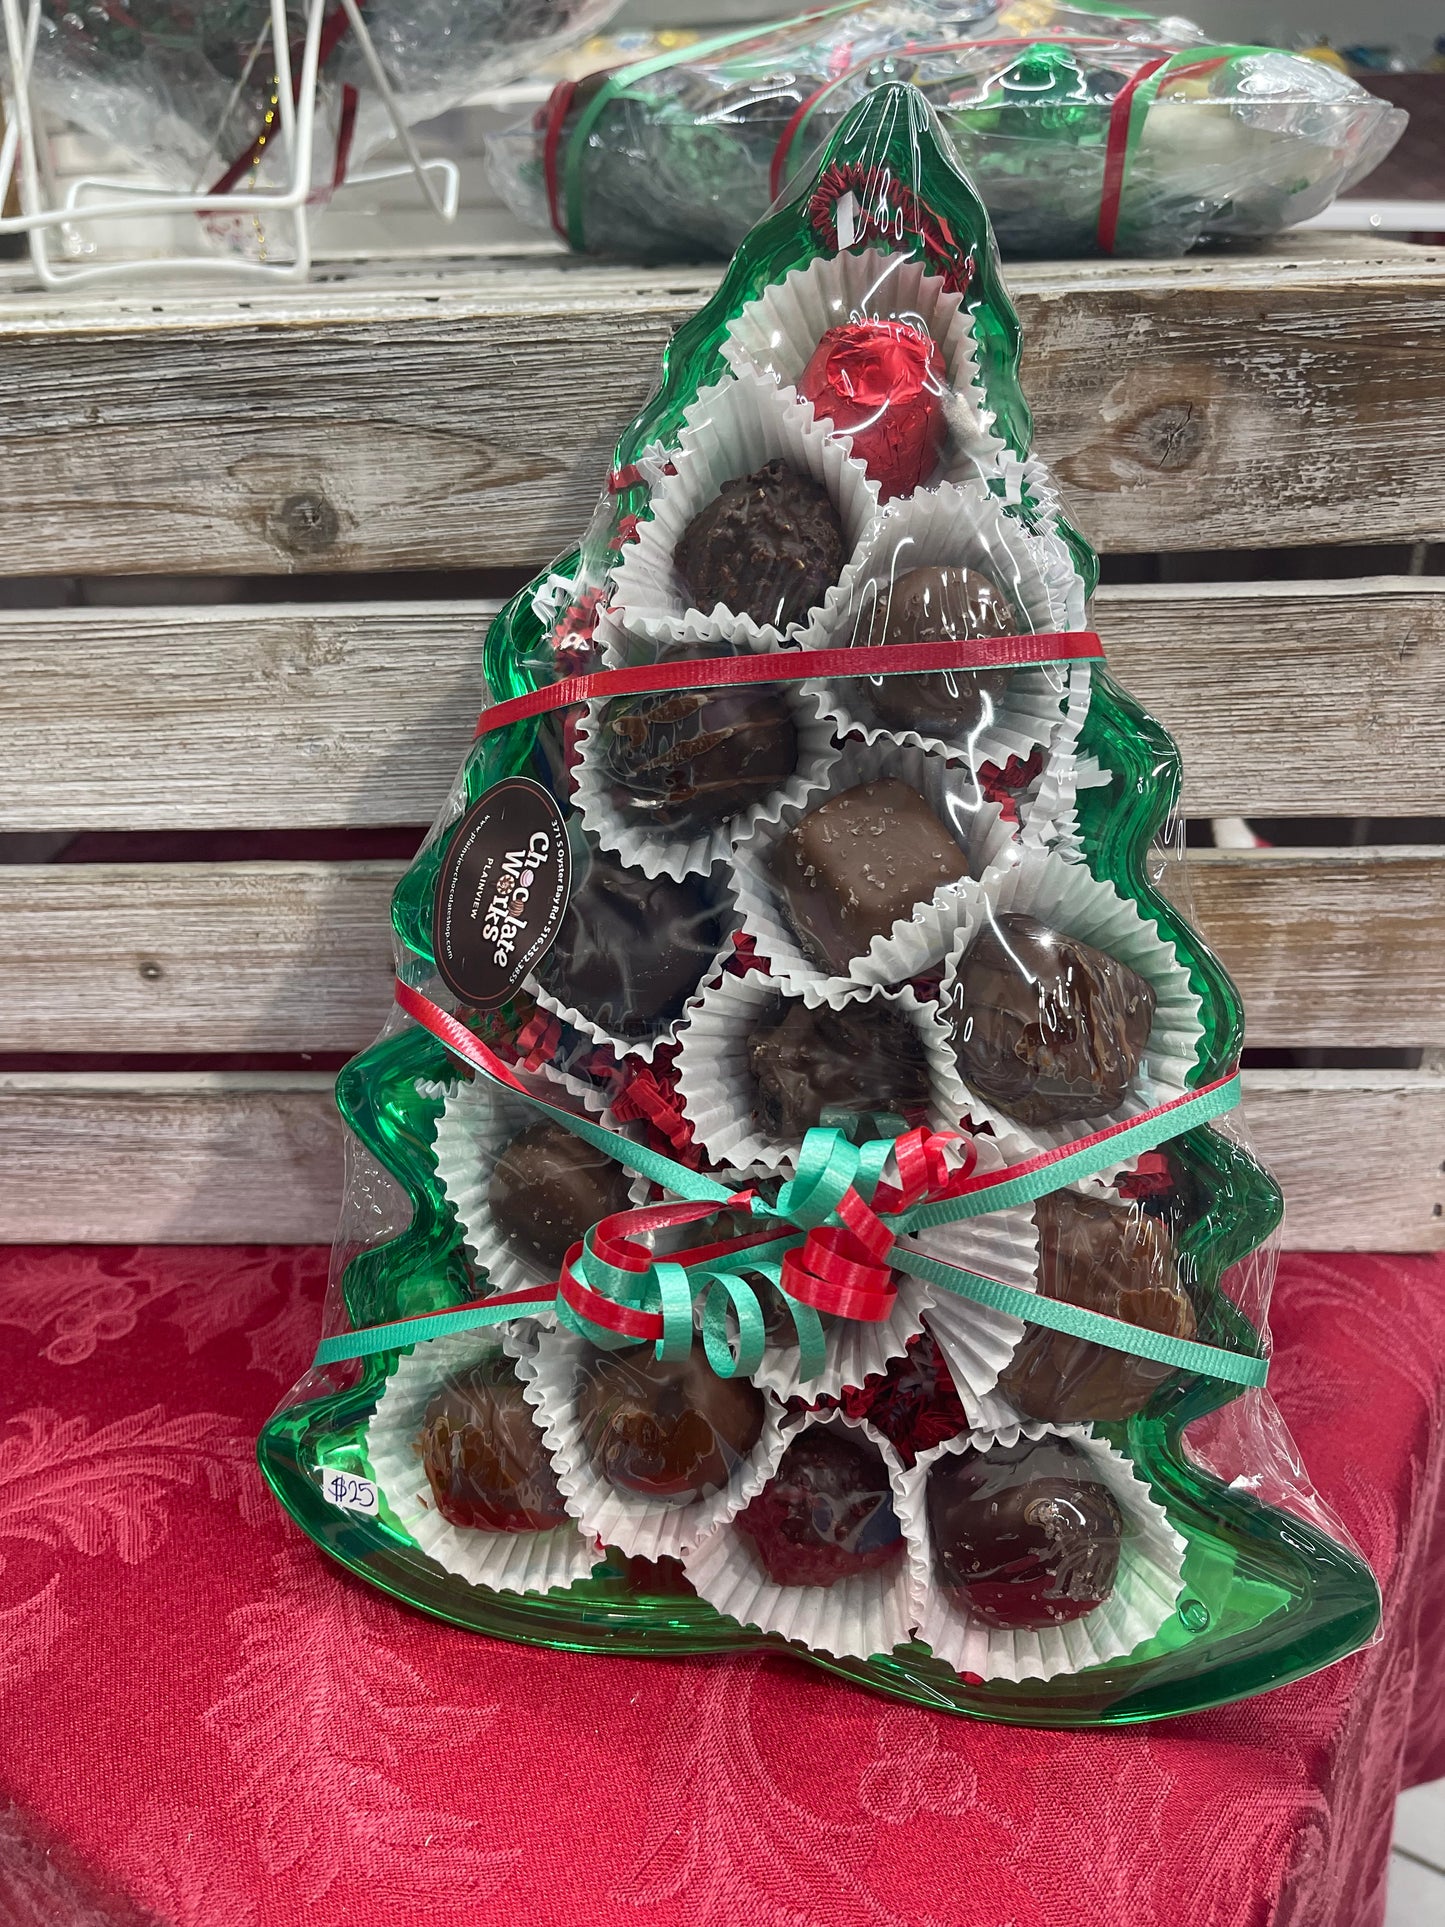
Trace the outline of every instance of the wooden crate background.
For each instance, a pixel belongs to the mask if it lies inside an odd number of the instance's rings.
[[[480,645],[496,598],[574,539],[591,508],[619,428],[646,396],[667,337],[716,283],[712,271],[599,268],[540,253],[431,268],[346,269],[312,289],[222,297],[131,294],[63,303],[10,288],[0,312],[0,651],[0,977],[0,1237],[9,1240],[313,1240],[331,1236],[340,1190],[339,1132],[319,1054],[355,1051],[378,1030],[389,1000],[387,900],[410,838],[439,805],[483,702]],[[1445,256],[1329,238],[1264,254],[1215,254],[1182,262],[1014,267],[1038,444],[1107,565],[1095,615],[1117,673],[1180,740],[1189,813],[1396,819],[1445,816],[1445,576],[1414,572],[1445,533]],[[1195,853],[1195,913],[1245,991],[1251,1045],[1285,1060],[1247,1073],[1247,1122],[1287,1190],[1291,1245],[1417,1249],[1445,1244],[1445,848],[1435,842]],[[1361,575],[1350,559],[1360,545],[1390,545],[1399,572]],[[297,851],[345,831],[347,854]]]

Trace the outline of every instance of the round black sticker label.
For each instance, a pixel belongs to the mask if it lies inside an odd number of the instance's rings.
[[[438,880],[432,923],[436,967],[445,984],[468,1006],[480,1010],[495,1008],[511,996],[552,947],[568,903],[571,865],[567,834],[555,801],[546,788],[527,778],[512,776],[491,787],[463,817],[452,838]]]

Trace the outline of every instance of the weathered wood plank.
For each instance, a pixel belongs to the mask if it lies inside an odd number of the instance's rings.
[[[11,614],[0,620],[0,825],[6,828],[289,827],[425,823],[441,805],[485,701],[480,646],[496,604],[382,604],[353,607],[237,607]]]
[[[1245,1001],[1247,1044],[1255,1046],[1428,1047],[1445,1037],[1445,846],[1382,846],[1378,848],[1191,852],[1193,917],[1238,982]]]
[[[0,924],[8,935],[0,960],[0,1050],[64,1049],[91,1052],[289,1051],[358,1049],[376,1035],[389,1004],[391,970],[388,903],[402,864],[367,863],[0,866]],[[1191,863],[1195,915],[1244,993],[1251,1045],[1336,1047],[1445,1045],[1445,849],[1398,847],[1353,850],[1198,852]]]
[[[0,524],[0,573],[275,572],[536,563],[565,548],[585,524],[618,433],[654,385],[661,348],[716,282],[716,271],[610,269],[543,257],[432,276],[413,274],[232,298],[149,294],[59,305],[51,298],[12,299],[0,313],[0,436],[9,511]],[[1070,489],[1080,523],[1102,550],[1162,550],[1419,539],[1445,535],[1445,256],[1429,253],[1364,262],[1348,249],[1282,261],[1226,254],[1158,264],[1043,265],[1011,271],[1028,345],[1025,379],[1038,421],[1038,448]]]
[[[1245,1120],[1258,1154],[1280,1182],[1286,1199],[1284,1245],[1289,1249],[1396,1251],[1445,1249],[1445,1075],[1430,1072],[1302,1071],[1246,1072]]]
[[[333,1236],[341,1194],[341,1128],[332,1108],[329,1077],[306,1073],[283,1076],[231,1074],[140,1078],[123,1074],[0,1076],[0,1157],[8,1179],[0,1191],[0,1242],[324,1242]],[[1288,1202],[1285,1242],[1294,1249],[1427,1250],[1445,1247],[1441,1155],[1445,1140],[1445,1077],[1427,1074],[1264,1072],[1247,1076],[1247,1119],[1257,1151],[1282,1181]]]
[[[403,825],[428,821],[442,801],[482,705],[481,645],[492,602],[367,604],[10,612],[0,623],[0,830]],[[1186,761],[1186,805],[1197,814],[1414,814],[1445,810],[1445,579],[1396,577],[1319,583],[1187,585],[1101,590],[1095,612],[1117,675],[1178,736]]]
[[[1109,588],[1096,597],[1095,617],[1116,675],[1175,735],[1184,760],[1184,804],[1191,814],[1386,815],[1429,813],[1445,809],[1445,579],[1401,577],[1317,582]]]
[[[0,1242],[173,1243],[325,1242],[334,1235],[341,1196],[341,1129],[325,1074],[230,1073],[216,1074],[0,1075],[0,1155],[8,1178],[0,1193]]]
[[[8,937],[0,962],[0,1050],[164,1053],[357,1050],[377,1035],[391,1000],[389,897],[404,866],[396,862],[0,866],[0,924]]]

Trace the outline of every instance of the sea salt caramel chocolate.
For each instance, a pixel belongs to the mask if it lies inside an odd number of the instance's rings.
[[[898,778],[882,778],[839,793],[807,813],[775,846],[770,865],[801,943],[826,969],[843,973],[852,959],[866,953],[875,935],[887,935],[897,922],[910,920],[917,905],[930,901],[940,887],[968,876],[967,856],[919,792]]]

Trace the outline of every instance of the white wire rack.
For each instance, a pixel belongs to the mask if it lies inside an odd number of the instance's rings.
[[[22,0],[0,0],[9,63],[5,86],[6,132],[0,147],[0,207],[17,176],[21,213],[0,219],[0,234],[26,233],[36,275],[44,285],[56,288],[120,277],[172,276],[178,271],[301,282],[309,275],[312,259],[309,218],[317,197],[312,176],[321,34],[328,0],[309,0],[298,86],[290,57],[285,0],[271,0],[270,38],[282,142],[290,180],[284,188],[223,193],[185,192],[105,175],[84,175],[61,187],[52,161],[48,134],[32,90],[32,73],[40,26],[40,0],[33,0],[22,14]],[[246,215],[278,217],[288,242],[282,259],[250,259],[226,251],[172,251],[143,258],[76,260],[83,245],[78,230],[159,215]],[[349,187],[413,176],[430,208],[443,220],[452,221],[457,211],[460,175],[452,160],[420,156],[355,0],[340,0],[349,28],[406,159],[406,164],[346,175]]]

